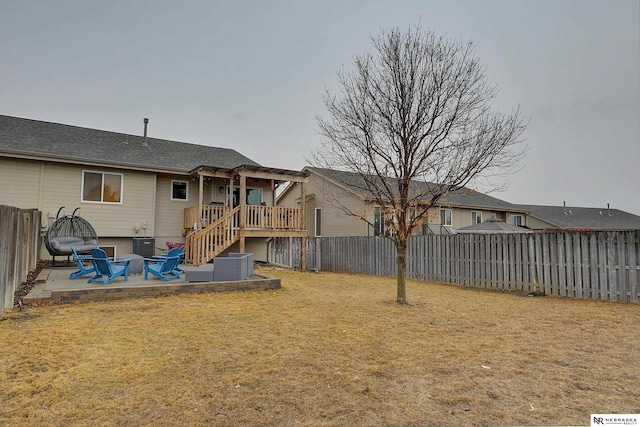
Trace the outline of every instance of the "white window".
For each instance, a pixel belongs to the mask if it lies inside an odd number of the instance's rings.
[[[386,218],[385,211],[377,204],[374,208],[374,232],[376,236],[390,236],[392,233],[388,219]]]
[[[451,209],[445,208],[441,208],[440,211],[440,224],[444,226],[451,226],[452,224],[452,213]]]
[[[413,221],[416,217],[416,207],[412,206],[410,207],[408,207],[407,216],[407,222],[409,222]]]
[[[380,206],[375,205],[377,206],[374,206],[374,222],[373,220],[374,228],[374,232],[375,236],[384,235],[384,216],[382,215],[382,211],[380,207]]]
[[[188,181],[176,180],[171,180],[171,194],[170,200],[175,201],[188,201],[188,185],[189,185]]]
[[[519,226],[523,226],[523,219],[522,215],[511,215],[511,221],[512,225]]]
[[[91,171],[83,171],[82,188],[82,202],[109,203],[122,203],[123,175],[115,173],[107,173]]]
[[[472,225],[474,224],[478,224],[482,222],[482,212],[480,211],[472,211],[471,213]]]
[[[322,235],[322,212],[321,208],[315,208],[315,237],[321,237]]]

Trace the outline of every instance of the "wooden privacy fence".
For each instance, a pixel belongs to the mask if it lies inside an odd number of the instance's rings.
[[[15,292],[18,286],[27,279],[29,272],[35,269],[39,257],[41,213],[35,209],[22,209],[0,205],[0,312],[13,306]]]
[[[550,233],[474,235],[470,234],[414,236],[408,240],[407,277],[419,280],[443,282],[475,287],[512,291],[543,291],[548,295],[617,301],[639,302],[640,260],[640,231],[621,232]],[[379,237],[312,238],[307,240],[308,259],[314,263],[313,267],[326,271],[358,273],[393,277],[396,273],[396,251],[392,241]],[[270,254],[275,256],[285,242],[274,241]],[[299,251],[299,240],[290,242],[294,247],[291,252]],[[292,257],[289,266],[294,267],[297,258]]]
[[[300,253],[301,239],[292,237],[276,237],[270,240],[268,247],[268,262],[272,264],[292,268],[300,268]],[[307,239],[306,250],[306,264],[305,269],[310,270],[320,269],[320,253],[319,248],[321,243],[321,239]]]

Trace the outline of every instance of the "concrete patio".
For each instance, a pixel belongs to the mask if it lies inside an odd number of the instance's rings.
[[[181,275],[180,279],[166,281],[150,276],[146,281],[143,274],[130,274],[126,282],[123,278],[119,278],[107,285],[87,282],[91,275],[76,279],[70,279],[69,275],[78,269],[70,266],[43,269],[36,279],[33,287],[27,296],[23,298],[23,304],[30,304],[46,302],[59,303],[67,303],[85,301],[95,301],[138,298],[189,293],[213,292],[264,289],[278,289],[282,286],[280,279],[260,274],[255,274],[248,279],[240,281],[194,282],[189,283],[185,281],[186,274]],[[196,268],[188,265],[180,265],[186,271]]]

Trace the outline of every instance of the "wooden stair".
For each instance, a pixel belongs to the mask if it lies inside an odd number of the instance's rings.
[[[185,259],[194,265],[198,266],[206,263],[221,253],[239,240],[239,222],[240,205],[204,228],[190,232],[186,237],[186,242],[187,248],[185,252]]]

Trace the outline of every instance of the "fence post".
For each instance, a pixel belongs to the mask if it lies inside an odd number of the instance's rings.
[[[639,298],[638,281],[638,276],[640,272],[639,267],[636,262],[638,251],[640,244],[639,238],[640,236],[640,231],[628,232],[626,241],[627,243],[627,257],[629,261],[630,299],[631,302],[637,303]]]
[[[315,241],[315,263],[317,271],[321,271],[321,242],[322,238],[316,238]]]

